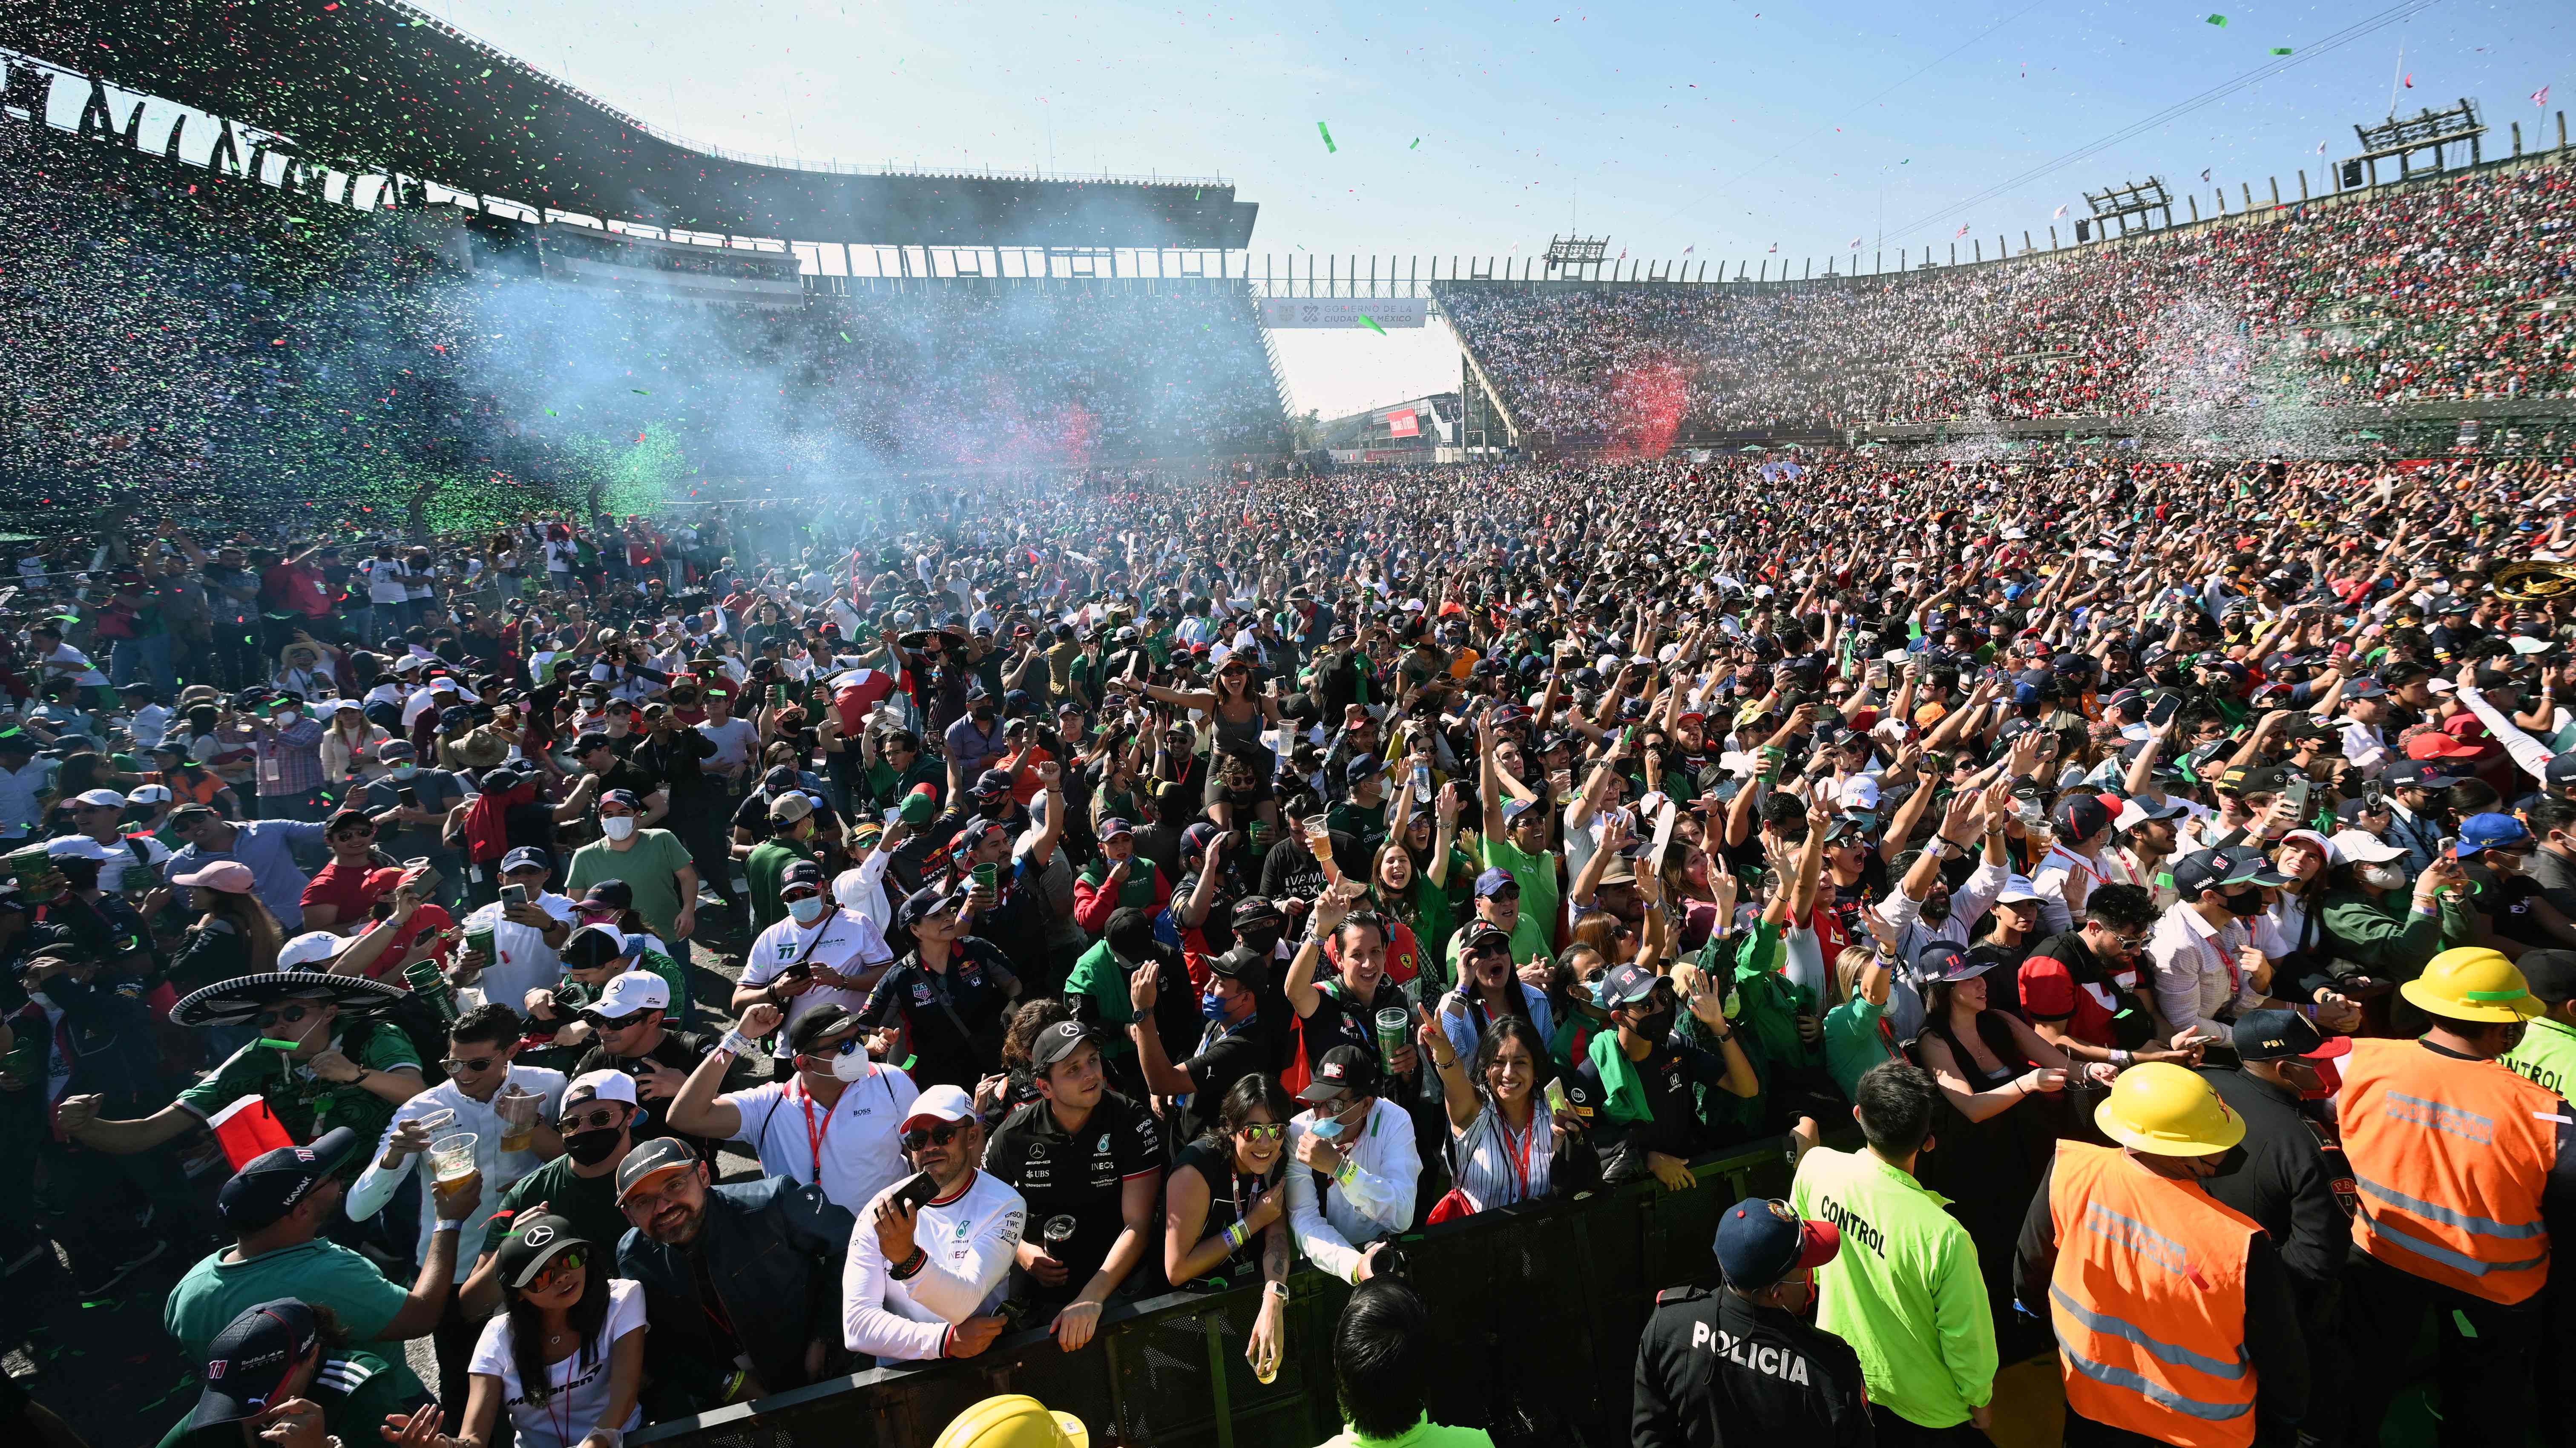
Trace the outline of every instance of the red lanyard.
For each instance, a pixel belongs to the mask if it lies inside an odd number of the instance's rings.
[[[1497,1113],[1496,1124],[1506,1148],[1506,1158],[1514,1168],[1520,1184],[1520,1201],[1530,1199],[1529,1157],[1533,1148],[1537,1122],[1534,1110],[1531,1127],[1523,1136],[1517,1148],[1513,1147],[1508,1124]]]
[[[800,1082],[790,1088],[797,1095],[804,1113],[809,1142],[809,1150],[814,1170],[814,1185],[819,1187],[823,1168],[822,1148],[834,1116],[834,1110],[827,1109],[818,1130],[815,1119],[813,1098]]]

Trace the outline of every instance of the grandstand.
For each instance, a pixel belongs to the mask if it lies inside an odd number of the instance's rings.
[[[2226,437],[2241,445],[2327,449],[2403,434],[2445,444],[2464,422],[2552,425],[2576,411],[2576,166],[2567,148],[2078,247],[1962,266],[1772,282],[1445,280],[1430,289],[1468,351],[1464,385],[1524,451],[1631,454],[1762,441],[1937,443],[1963,438]]]
[[[646,220],[564,217],[542,187],[474,197],[449,172],[423,178],[385,159],[371,192],[349,151],[329,166],[305,163],[328,119],[269,108],[236,149],[230,118],[201,164],[180,155],[178,115],[158,148],[93,94],[75,130],[49,101],[62,69],[27,56],[1,56],[0,223],[15,240],[0,273],[12,338],[0,374],[24,405],[0,434],[0,475],[19,523],[107,506],[320,523],[378,515],[419,529],[565,504],[633,510],[694,492],[760,491],[896,472],[1076,467],[1166,458],[1280,457],[1287,444],[1280,388],[1239,267],[1252,207],[1178,208],[1170,186],[994,183],[815,172],[800,179],[818,210],[787,217],[752,163],[702,157],[738,188],[724,205],[662,189],[649,168],[625,192]],[[907,258],[895,277],[850,278],[851,246],[692,229],[841,217]],[[1190,277],[1109,275],[1120,248],[1213,247],[1237,264]],[[227,99],[223,77],[189,79],[142,64],[119,79],[160,80],[195,101]],[[13,10],[0,33],[24,41],[29,17]],[[821,276],[825,245],[844,263]]]

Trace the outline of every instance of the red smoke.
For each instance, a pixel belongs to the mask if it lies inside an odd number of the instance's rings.
[[[1609,460],[1663,457],[1677,431],[1686,407],[1688,384],[1681,372],[1669,362],[1659,359],[1618,372],[1611,387],[1613,424],[1604,451]]]

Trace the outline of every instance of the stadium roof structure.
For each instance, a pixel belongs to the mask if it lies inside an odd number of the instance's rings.
[[[670,135],[399,0],[16,0],[0,5],[0,44],[117,86],[286,136],[308,162],[424,179],[460,191],[591,216],[735,235],[884,244],[1239,249],[1248,245],[1257,209],[1220,179],[902,173],[732,153]]]

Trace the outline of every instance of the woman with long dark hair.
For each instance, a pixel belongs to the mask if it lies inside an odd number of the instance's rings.
[[[498,1417],[505,1408],[519,1448],[613,1448],[643,1421],[637,1402],[642,1377],[645,1307],[641,1284],[610,1278],[611,1259],[602,1249],[578,1236],[568,1219],[541,1212],[517,1219],[498,1251],[497,1268],[504,1286],[504,1312],[486,1322],[469,1363],[470,1389],[460,1433],[433,1437],[432,1448],[489,1448]]]
[[[1513,1014],[1495,1020],[1482,1034],[1471,1065],[1464,1063],[1437,1022],[1424,1022],[1419,1037],[1441,1080],[1452,1139],[1450,1148],[1456,1185],[1443,1207],[1452,1203],[1470,1213],[1530,1200],[1564,1197],[1599,1182],[1599,1161],[1570,1118],[1555,1115],[1540,1090],[1550,1068],[1545,1038],[1526,1018]]]
[[[1285,1209],[1286,1124],[1297,1109],[1276,1079],[1264,1073],[1246,1074],[1226,1091],[1215,1119],[1203,1134],[1179,1150],[1166,1185],[1165,1272],[1176,1288],[1214,1278],[1239,1286],[1259,1279],[1266,1284],[1245,1355],[1264,1380],[1277,1367],[1284,1344],[1285,1280],[1293,1254]]]

